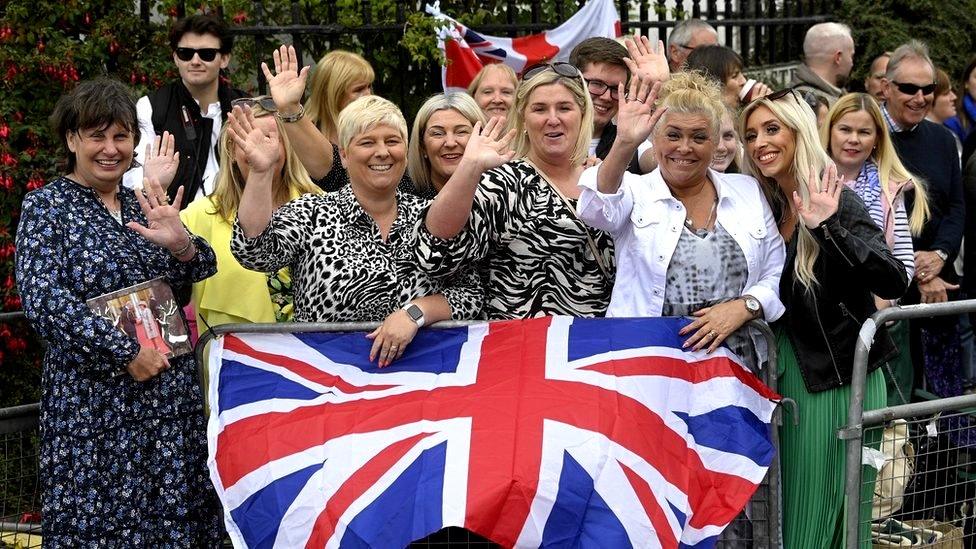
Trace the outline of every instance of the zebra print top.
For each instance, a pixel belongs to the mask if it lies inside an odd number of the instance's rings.
[[[518,319],[548,315],[603,316],[608,308],[615,269],[612,237],[607,233],[586,227],[553,189],[532,166],[523,161],[515,161],[484,173],[475,195],[470,217],[464,229],[451,240],[443,240],[434,236],[421,223],[416,253],[420,267],[436,277],[445,276],[480,260],[484,267],[486,312],[489,319]],[[608,270],[610,277],[604,275],[587,242],[588,230]]]

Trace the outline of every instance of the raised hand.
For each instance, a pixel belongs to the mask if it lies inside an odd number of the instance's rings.
[[[235,106],[228,116],[228,131],[235,145],[243,151],[249,168],[251,172],[262,174],[268,172],[277,165],[281,155],[280,142],[276,124],[268,124],[266,130],[256,125],[252,110],[248,107]]]
[[[175,150],[175,137],[165,130],[162,136],[156,136],[152,143],[147,144],[145,151],[145,160],[143,161],[144,177],[158,181],[164,190],[168,190],[177,172],[179,164],[179,152]]]
[[[136,192],[135,195],[147,220],[146,227],[135,221],[128,222],[126,226],[144,237],[151,242],[165,248],[171,252],[183,249],[190,243],[188,234],[179,216],[179,205],[182,199],[184,189],[181,185],[177,192],[173,204],[169,204],[165,189],[156,180],[145,178],[142,192]]]
[[[643,36],[625,38],[625,45],[628,51],[629,56],[622,59],[630,70],[632,77],[647,78],[653,83],[666,81],[670,76],[670,70],[663,41],[658,41],[656,46],[652,48],[649,39]]]
[[[809,193],[809,200],[805,206],[798,191],[794,191],[793,199],[798,215],[806,227],[813,230],[834,214],[838,210],[840,196],[843,185],[838,175],[836,166],[831,162],[824,172],[819,184],[814,168],[810,168],[807,184]]]
[[[281,45],[278,49],[273,52],[273,59],[275,70],[273,74],[267,64],[262,61],[261,68],[268,82],[271,95],[280,112],[284,114],[294,114],[298,112],[306,87],[307,76],[309,69],[308,65],[299,71],[299,64],[294,46]]]
[[[618,85],[617,139],[634,146],[647,139],[665,109],[655,109],[654,104],[661,86],[660,82],[653,82],[647,77],[635,77],[630,80],[629,92],[625,94],[623,84]]]
[[[514,159],[515,152],[508,147],[517,133],[513,129],[501,136],[504,126],[503,119],[499,117],[492,117],[482,128],[480,122],[476,123],[471,136],[468,141],[463,154],[462,161],[476,167],[479,173],[502,165]]]

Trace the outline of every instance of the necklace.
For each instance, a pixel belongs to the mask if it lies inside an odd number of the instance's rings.
[[[707,228],[710,226],[717,211],[718,198],[716,193],[715,201],[714,200],[709,214],[701,228],[696,228],[690,216],[690,214],[686,216],[684,223],[687,228],[693,232],[697,233],[702,232],[707,232]]]

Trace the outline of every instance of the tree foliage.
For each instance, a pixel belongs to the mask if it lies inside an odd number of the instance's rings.
[[[944,70],[955,80],[960,78],[962,70],[976,52],[976,0],[874,0],[867,2],[860,0],[843,0],[837,14],[837,19],[850,25],[855,39],[857,66],[853,77],[861,81],[867,75],[871,61],[883,52],[892,50],[911,39],[920,39],[929,46],[931,56],[936,65]]]

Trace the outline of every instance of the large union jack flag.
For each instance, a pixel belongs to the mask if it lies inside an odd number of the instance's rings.
[[[400,547],[447,526],[462,526],[505,546],[666,547],[709,547],[744,506],[764,476],[775,452],[770,440],[770,421],[777,397],[723,349],[711,355],[684,352],[677,332],[687,319],[578,319],[556,317],[480,324],[464,328],[421,330],[402,359],[381,371],[367,360],[370,343],[361,333],[236,334],[217,339],[210,352],[210,467],[212,480],[223,503],[228,531],[238,547]]]

